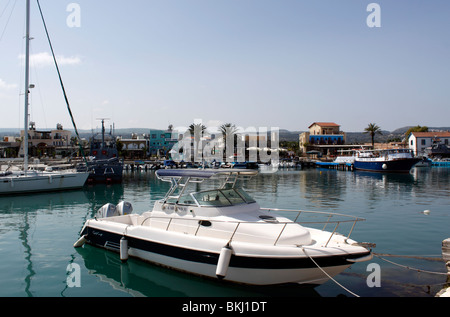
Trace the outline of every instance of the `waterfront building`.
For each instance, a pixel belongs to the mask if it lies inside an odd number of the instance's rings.
[[[173,131],[171,127],[166,130],[150,130],[149,139],[149,152],[148,150],[150,156],[164,157],[168,157],[169,153],[172,148],[178,141],[179,137],[178,132]]]
[[[140,135],[133,133],[130,138],[124,138],[120,136],[117,139],[122,145],[121,151],[123,152],[125,156],[132,158],[144,158],[148,155],[149,143],[149,136],[144,134]]]
[[[30,122],[28,133],[28,140],[29,154],[32,156],[53,156],[64,150],[71,148],[71,132],[67,130],[64,130],[62,125],[58,123],[55,129],[50,130],[42,129],[36,129],[36,125],[35,122]],[[23,144],[22,144],[19,152],[19,156],[23,156]],[[24,135],[24,130],[21,130],[21,138],[23,141]]]
[[[439,146],[439,145],[447,147],[450,145],[450,131],[442,131],[440,132],[412,132],[408,137],[408,142],[409,148],[413,151],[416,156],[422,156],[426,154],[428,149],[434,146]]]
[[[15,136],[4,136],[2,140],[0,142],[0,158],[13,158],[17,157],[21,144],[21,139]]]
[[[314,151],[321,154],[325,155],[334,154],[335,150],[344,149],[349,147],[345,145],[346,139],[345,132],[340,131],[340,125],[333,122],[315,122],[309,126],[309,132],[305,132],[299,135],[299,145],[300,149],[305,153],[309,151]]]

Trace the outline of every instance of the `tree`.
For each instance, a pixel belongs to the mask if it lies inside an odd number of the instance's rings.
[[[223,154],[226,159],[227,152],[228,153],[234,153],[234,148],[236,143],[237,135],[238,137],[237,131],[238,131],[237,127],[233,124],[229,123],[227,123],[220,126],[220,130],[222,134],[223,142],[225,146],[225,150]],[[227,138],[229,141],[232,137],[233,143],[231,144],[227,144]],[[229,145],[232,149],[227,151],[228,147]]]
[[[375,135],[378,134],[382,135],[381,128],[374,123],[369,123],[368,127],[366,127],[364,133],[369,133],[371,137],[372,143],[372,147],[374,147],[375,139]]]
[[[194,123],[189,126],[188,130],[193,137],[196,144],[195,150],[196,149],[197,150],[197,154],[201,154],[202,149],[199,148],[199,143],[204,133],[207,129],[203,124],[199,123],[198,124]]]
[[[408,138],[411,133],[414,132],[428,132],[428,128],[427,126],[423,126],[417,125],[418,126],[409,128],[405,134],[405,137]]]

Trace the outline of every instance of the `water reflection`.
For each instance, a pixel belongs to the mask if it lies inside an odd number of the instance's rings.
[[[134,259],[129,259],[126,263],[122,263],[117,254],[87,245],[82,248],[76,249],[77,253],[81,256],[84,262],[84,266],[88,269],[88,274],[96,276],[101,282],[109,284],[113,288],[133,297],[231,297],[248,296],[246,297],[261,296],[318,296],[317,292],[310,287],[306,287],[298,285],[291,285],[264,287],[257,287],[236,285],[216,280],[210,280],[146,263],[142,261]]]
[[[27,212],[28,211],[35,212],[38,210],[45,210],[47,211],[58,210],[66,206],[70,206],[82,204],[87,202],[87,192],[83,190],[75,190],[71,191],[66,191],[51,193],[40,193],[24,195],[0,196],[0,214],[10,213],[10,214]]]
[[[141,213],[152,208],[154,202],[164,197],[171,184],[157,180],[154,171],[142,172],[125,172],[123,184],[86,186],[83,190],[10,197],[0,197],[0,250],[5,255],[0,263],[1,294],[5,296],[97,296],[104,296],[98,291],[106,289],[106,293],[122,296],[317,296],[317,291],[293,285],[276,287],[241,287],[208,280],[155,266],[134,259],[125,264],[120,263],[117,254],[89,246],[75,250],[72,246],[86,220],[93,217],[98,208],[109,202],[116,204],[123,200],[131,202],[136,213]],[[264,207],[326,211],[343,213],[366,218],[366,222],[359,224],[352,236],[357,240],[377,243],[377,252],[399,254],[440,254],[442,240],[448,238],[448,227],[450,187],[450,168],[433,168],[426,169],[413,169],[410,174],[384,174],[312,169],[297,171],[282,171],[272,174],[261,174],[244,182],[244,188]],[[72,289],[65,288],[66,266],[70,263],[77,263],[84,269],[83,286],[79,293]],[[352,272],[361,272],[346,283],[356,292],[366,296],[377,294],[376,290],[368,290],[365,286],[365,266],[359,270],[354,266]],[[396,281],[400,279],[411,280],[411,273],[397,268],[388,269],[383,266],[383,272],[393,272],[388,278]],[[331,283],[318,288],[318,293],[334,296],[343,292]],[[391,289],[398,287],[385,282],[382,293],[390,296]],[[428,217],[419,212],[431,208],[431,213]],[[411,266],[415,264],[405,259],[402,263]],[[421,263],[418,267],[425,269],[430,265]],[[348,279],[344,273],[339,279]],[[435,266],[428,270],[439,270]]]

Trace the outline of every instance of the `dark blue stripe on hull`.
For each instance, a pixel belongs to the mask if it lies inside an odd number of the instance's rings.
[[[219,257],[218,253],[207,252],[167,245],[145,240],[128,237],[128,247],[179,259],[187,261],[216,265]],[[258,258],[232,255],[229,267],[269,269],[315,268],[317,266],[308,258],[293,258],[286,259],[280,258]],[[119,251],[118,246],[123,235],[121,235],[95,229],[87,228],[81,235],[87,234],[87,239],[88,243],[104,248],[115,249]],[[362,257],[371,254],[367,251],[362,253],[349,255],[340,255],[315,258],[316,263],[321,267],[345,265],[352,264],[346,259],[353,259]]]

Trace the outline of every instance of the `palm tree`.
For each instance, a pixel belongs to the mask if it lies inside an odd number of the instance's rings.
[[[372,143],[372,147],[374,147],[374,143],[375,135],[378,134],[382,135],[381,128],[374,123],[369,123],[368,127],[366,127],[364,133],[369,133],[371,136]]]
[[[237,133],[238,129],[235,125],[230,123],[227,123],[220,126],[220,130],[222,134],[223,142],[225,146],[224,156],[226,157],[228,151],[230,154],[230,152],[234,153],[234,148],[238,134]],[[234,144],[227,144],[227,140],[231,140],[232,137],[233,143]],[[232,150],[227,151],[228,147],[229,146],[230,146]]]
[[[189,126],[188,130],[190,133],[192,137],[193,134],[196,145],[195,149],[197,150],[197,154],[200,154],[202,149],[199,149],[199,143],[203,135],[207,128],[203,124],[199,123],[198,124],[194,123]]]

